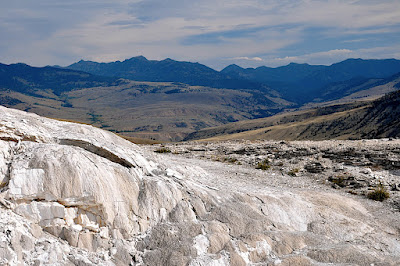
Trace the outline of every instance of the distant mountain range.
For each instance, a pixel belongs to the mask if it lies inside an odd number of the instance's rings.
[[[344,84],[349,83],[353,87],[354,82],[362,83],[370,79],[377,79],[389,77],[400,72],[400,60],[391,59],[381,60],[349,59],[329,66],[300,64],[292,63],[286,66],[275,68],[263,67],[243,69],[235,65],[229,66],[220,71],[233,78],[241,78],[267,84],[272,88],[278,91],[282,97],[300,104],[319,98],[325,95],[324,100],[332,100],[342,97],[341,93],[331,94],[331,97],[327,97],[327,92],[331,89],[333,85],[340,83]]]
[[[160,61],[148,60],[141,56],[120,62],[100,63],[82,60],[67,67],[32,67],[22,63],[8,65],[0,64],[0,104],[11,107],[37,113],[44,116],[73,120],[88,123],[133,137],[141,137],[165,140],[180,140],[189,134],[207,127],[218,126],[232,122],[267,117],[273,115],[289,108],[307,108],[323,105],[349,103],[359,100],[370,100],[399,89],[400,61],[392,59],[384,60],[371,60],[351,59],[329,66],[324,66],[292,63],[286,66],[275,68],[262,67],[245,69],[232,64],[220,72],[198,63],[182,62],[169,59]]]
[[[229,76],[198,63],[176,61],[169,58],[161,61],[149,60],[142,56],[137,56],[121,62],[119,61],[108,63],[100,63],[82,60],[65,68],[82,71],[96,75],[129,79],[137,81],[164,82],[178,82],[196,86],[206,86],[216,88],[241,89],[251,89],[264,90],[268,87],[256,81],[232,77]]]
[[[275,82],[296,83],[307,80],[313,80],[317,86],[325,85],[334,82],[349,80],[356,77],[371,78],[381,78],[393,75],[394,74],[400,72],[400,60],[393,59],[375,60],[351,59],[346,60],[329,66],[290,63],[289,65],[275,68],[266,67],[250,68],[245,69],[235,65],[231,65],[222,70],[221,72],[231,76],[235,76],[264,83]]]
[[[101,63],[82,60],[67,67],[69,69],[83,71],[97,75],[125,78],[140,81],[148,81],[157,82],[161,81],[174,82],[180,82],[192,85],[208,86],[218,88],[241,89],[250,89],[277,93],[281,97],[300,105],[317,99],[331,100],[340,98],[342,94],[327,94],[334,84],[343,83],[366,82],[371,79],[381,79],[400,73],[400,60],[393,59],[377,60],[349,59],[329,66],[301,64],[292,63],[286,66],[274,68],[267,67],[249,68],[245,69],[235,65],[231,65],[219,72],[198,63],[182,62],[167,59],[160,61],[148,60],[141,55],[121,62]]]

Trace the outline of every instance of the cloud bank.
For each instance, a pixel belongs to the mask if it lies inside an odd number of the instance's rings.
[[[400,7],[398,0],[362,1],[326,0],[322,1],[302,0],[249,0],[245,1],[233,0],[209,0],[197,1],[173,0],[169,1],[155,0],[136,1],[124,0],[107,1],[103,0],[72,0],[68,1],[52,0],[41,0],[37,1],[22,0],[3,2],[0,14],[0,33],[2,37],[0,44],[0,63],[24,62],[35,65],[59,64],[64,65],[83,59],[107,62],[129,58],[133,56],[142,55],[152,59],[170,58],[205,63],[217,69],[224,67],[227,61],[245,66],[269,65],[276,66],[290,61],[329,64],[351,57],[374,58],[399,58],[400,44]]]

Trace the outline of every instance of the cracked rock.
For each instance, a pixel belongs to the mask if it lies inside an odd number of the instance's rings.
[[[165,154],[154,153],[154,146],[138,146],[111,133],[90,126],[52,120],[0,106],[0,203],[0,264],[17,265],[274,265],[315,265],[330,264],[395,265],[400,259],[399,212],[393,210],[392,200],[397,201],[397,190],[390,191],[390,201],[374,202],[359,194],[355,195],[330,188],[331,183],[359,192],[381,183],[386,187],[400,183],[396,170],[399,154],[400,141],[371,140],[363,142],[326,141],[322,142],[300,142],[238,141],[232,142],[165,144],[173,152]],[[262,171],[255,169],[256,163],[267,158],[271,162],[268,169]],[[289,169],[299,169],[298,175],[294,177],[286,174]],[[325,182],[331,176],[331,182]]]

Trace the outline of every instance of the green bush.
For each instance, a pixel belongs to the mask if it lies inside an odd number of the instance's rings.
[[[170,149],[165,147],[162,147],[158,149],[153,152],[160,153],[171,153],[171,150]]]
[[[373,200],[380,201],[384,201],[384,200],[389,198],[390,196],[389,192],[386,189],[382,184],[383,183],[380,183],[377,188],[373,191],[367,194],[368,198]]]
[[[218,156],[216,157],[215,157],[210,158],[214,161],[222,162],[227,163],[238,164],[240,165],[241,163],[238,159],[230,157],[224,157],[222,158]]]
[[[258,162],[256,166],[256,169],[266,170],[270,168],[271,166],[269,164],[269,160],[267,159],[263,160],[262,162]]]
[[[231,158],[228,157],[224,158],[224,161],[230,163],[236,163],[238,160],[235,158]]]
[[[296,176],[297,174],[300,170],[297,168],[295,168],[291,170],[288,172],[288,175],[292,176]]]
[[[345,187],[345,182],[344,182],[347,178],[343,176],[337,176],[335,177],[329,177],[328,180],[329,181],[339,186],[340,187]]]

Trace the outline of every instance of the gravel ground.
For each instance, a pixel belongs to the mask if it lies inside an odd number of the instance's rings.
[[[166,160],[173,165],[184,167],[198,166],[208,174],[198,176],[198,181],[221,190],[225,190],[241,192],[263,190],[303,190],[308,191],[313,190],[334,192],[357,198],[364,199],[381,184],[391,197],[382,203],[389,208],[400,211],[400,140],[384,140],[341,141],[336,140],[328,141],[295,141],[291,142],[263,141],[250,141],[200,142],[192,142],[142,146],[148,151],[153,152],[165,148],[167,152],[162,154],[162,160]],[[265,166],[266,170],[256,169],[260,167],[259,163]]]

